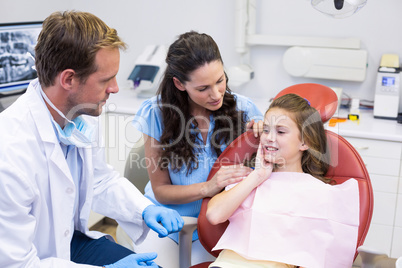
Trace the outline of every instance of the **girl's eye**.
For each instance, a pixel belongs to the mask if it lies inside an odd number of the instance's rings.
[[[223,82],[223,79],[221,79],[216,82],[219,84]]]
[[[269,133],[269,129],[265,128],[263,129],[263,133]]]
[[[208,88],[206,87],[198,89],[199,92],[202,92],[206,90]]]

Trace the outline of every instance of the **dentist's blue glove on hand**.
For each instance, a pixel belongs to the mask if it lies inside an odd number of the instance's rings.
[[[159,234],[159,237],[166,237],[168,234],[180,231],[184,225],[184,221],[176,210],[169,209],[161,206],[154,205],[150,205],[146,207],[142,214],[142,216],[147,226]]]
[[[158,268],[158,266],[155,262],[151,261],[153,260],[157,257],[156,253],[153,252],[151,253],[131,254],[120,260],[114,263],[115,264],[104,265],[105,268],[123,268],[130,267],[135,268],[150,267],[154,267]]]

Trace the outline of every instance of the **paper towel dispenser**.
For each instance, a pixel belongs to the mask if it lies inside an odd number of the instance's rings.
[[[367,65],[367,51],[363,50],[345,49],[317,48],[309,47],[291,47],[284,53],[283,60],[283,65],[285,69],[290,75],[298,77],[329,79],[351,81],[364,81],[366,75]]]

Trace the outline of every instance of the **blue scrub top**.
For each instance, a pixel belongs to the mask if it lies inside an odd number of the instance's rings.
[[[214,129],[215,121],[211,114],[207,140],[205,144],[202,141],[201,134],[198,134],[197,144],[199,148],[196,152],[196,156],[198,160],[198,168],[192,170],[191,174],[187,174],[187,169],[184,165],[178,172],[174,172],[169,165],[168,170],[172,184],[177,185],[187,185],[204,182],[206,181],[213,165],[217,158],[217,156],[211,145],[212,130]],[[159,96],[155,96],[143,102],[133,120],[134,127],[141,132],[159,141],[162,134],[163,126],[161,110],[158,105]],[[153,203],[173,209],[177,210],[181,216],[185,216],[198,217],[200,211],[202,200],[198,200],[187,204],[182,204],[162,205],[155,198],[150,182],[145,186],[145,196],[150,199]],[[237,101],[237,109],[245,112],[246,121],[253,120],[258,121],[263,119],[263,115],[252,101],[248,98],[233,92]],[[169,235],[173,240],[178,241],[178,233]],[[193,236],[193,240],[199,239],[196,231]],[[226,147],[226,145],[222,145],[222,152]]]

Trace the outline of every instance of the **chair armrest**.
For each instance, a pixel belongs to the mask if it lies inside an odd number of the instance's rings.
[[[361,267],[364,268],[389,267],[395,267],[395,265],[396,259],[390,258],[389,258],[387,254],[375,250],[364,246],[360,246],[357,250],[358,250],[359,254],[361,257],[362,263]]]
[[[184,224],[183,228],[182,229],[179,234],[179,260],[180,268],[187,268],[191,266],[191,260],[192,240],[192,236],[194,231],[197,227],[197,218],[193,217],[189,217],[183,216]]]
[[[399,257],[396,262],[395,267],[398,268],[402,268],[402,257]]]
[[[182,217],[184,221],[184,225],[182,229],[179,233],[179,260],[180,268],[187,268],[191,266],[191,261],[192,239],[192,235],[194,231],[197,227],[197,218],[193,217],[187,217]],[[121,227],[122,226],[118,225],[116,231],[116,238],[118,243],[134,251],[133,243],[131,239]]]

